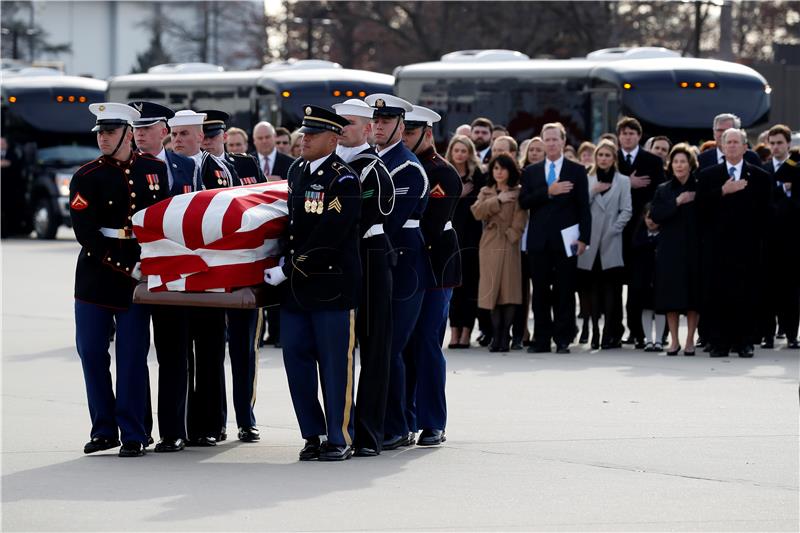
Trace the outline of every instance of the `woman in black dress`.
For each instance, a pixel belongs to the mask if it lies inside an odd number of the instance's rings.
[[[673,147],[668,157],[667,170],[668,180],[657,188],[652,202],[651,217],[661,228],[659,244],[656,251],[654,303],[657,312],[666,313],[671,342],[666,355],[675,355],[679,352],[678,327],[680,314],[686,314],[688,330],[685,345],[684,355],[695,355],[694,337],[699,316],[698,312],[700,301],[700,251],[697,220],[698,216],[695,200],[697,159],[689,146],[682,143]]]
[[[478,248],[482,232],[482,223],[474,218],[469,207],[476,201],[478,192],[485,183],[474,145],[470,138],[464,135],[455,135],[450,142],[445,157],[457,169],[462,181],[462,192],[451,221],[458,237],[460,247],[462,270],[462,285],[453,289],[449,310],[451,333],[449,348],[469,348],[472,331],[477,314],[477,305],[479,270]]]

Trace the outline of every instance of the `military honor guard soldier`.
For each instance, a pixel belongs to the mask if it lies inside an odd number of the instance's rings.
[[[226,333],[225,310],[221,308],[192,307],[188,309],[189,333],[189,366],[187,404],[187,446],[215,446],[218,440],[227,439],[223,418],[225,337]],[[180,110],[168,121],[172,134],[172,143],[174,151],[193,159],[198,169],[199,184],[205,189],[227,187],[233,185],[235,169],[200,149],[204,139],[203,124],[207,115],[190,110]]]
[[[426,253],[433,268],[433,283],[426,288],[419,317],[404,353],[406,365],[406,417],[411,433],[421,430],[417,445],[438,445],[445,441],[446,409],[445,385],[446,375],[446,361],[442,350],[452,288],[461,284],[461,265],[458,239],[452,224],[452,218],[462,191],[462,184],[458,172],[435,151],[432,126],[441,119],[439,114],[427,108],[414,105],[412,111],[405,114],[403,142],[419,159],[428,177],[430,190],[428,203],[420,222]]]
[[[385,420],[383,449],[389,450],[414,444],[416,437],[410,430],[406,418],[406,372],[403,354],[421,310],[425,289],[433,285],[433,273],[420,228],[420,220],[427,205],[429,188],[426,174],[418,159],[402,142],[404,114],[413,110],[412,105],[404,100],[388,94],[373,94],[365,98],[366,103],[374,108],[373,133],[379,155],[389,171],[395,187],[395,204],[391,214],[385,218],[384,230],[397,254],[397,260],[392,272],[392,337],[390,379]]]
[[[158,363],[158,422],[160,439],[155,448],[155,452],[173,452],[183,450],[187,436],[186,425],[187,370],[189,351],[189,324],[187,318],[190,312],[187,308],[180,306],[152,305],[151,310],[153,329],[153,337]],[[169,133],[168,121],[176,114],[170,109],[157,103],[142,101],[135,101],[128,104],[140,113],[140,118],[133,123],[135,143],[140,152],[154,155],[166,164],[167,182],[148,186],[155,188],[164,188],[169,197],[199,190],[194,160],[180,154],[163,149],[162,141]],[[152,427],[151,408],[147,410],[147,424],[148,435]]]
[[[260,309],[226,309],[227,325],[228,352],[230,357],[233,389],[233,400],[238,430],[238,439],[244,442],[252,442],[261,440],[253,409],[256,399],[257,363],[257,350],[263,324]],[[246,185],[267,182],[257,162],[252,156],[245,154],[231,154],[225,152],[226,126],[229,116],[226,112],[215,110],[204,110],[199,112],[206,116],[203,126],[204,139],[202,144],[203,148],[219,165],[232,166],[231,176],[235,176],[236,184]],[[223,429],[226,425],[227,413],[224,373],[224,366],[222,372],[221,418]]]
[[[142,456],[148,440],[145,426],[146,396],[148,390],[147,357],[149,349],[149,312],[146,306],[132,303],[133,291],[140,273],[138,269],[140,248],[132,233],[131,220],[134,213],[165,198],[168,179],[165,164],[154,156],[132,152],[131,145],[133,134],[130,124],[140,117],[139,112],[127,105],[114,103],[94,103],[88,109],[98,117],[94,129],[102,156],[80,168],[70,182],[70,213],[77,240],[82,246],[77,262],[75,282],[75,313],[77,350],[81,360],[92,423],[91,440],[83,447],[86,454],[117,447],[122,443],[119,455],[123,457]],[[113,387],[110,373],[109,332],[115,321],[116,325],[115,359],[116,363],[116,392]]]
[[[383,223],[394,207],[394,187],[388,171],[374,149],[367,143],[372,130],[373,108],[361,100],[351,99],[333,106],[334,110],[349,123],[343,129],[336,152],[358,175],[361,183],[360,254],[363,277],[361,295],[356,317],[356,331],[361,365],[356,402],[354,447],[356,456],[375,456],[381,452],[388,386],[391,345],[392,264],[393,256],[391,245],[384,231]]]
[[[285,292],[280,311],[281,335],[285,368],[292,400],[305,444],[300,453],[300,460],[314,459],[336,461],[349,459],[352,455],[353,425],[354,352],[355,342],[355,309],[358,304],[361,281],[361,270],[359,258],[361,187],[358,177],[335,153],[338,136],[349,121],[326,109],[310,105],[304,107],[302,157],[289,171],[289,227],[284,264],[265,270],[265,282],[275,286],[284,284]],[[319,382],[325,402],[323,409],[318,400]],[[327,436],[323,444],[319,436]]]

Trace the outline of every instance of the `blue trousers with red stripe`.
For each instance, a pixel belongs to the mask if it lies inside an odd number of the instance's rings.
[[[76,300],[75,305],[76,339],[77,350],[81,360],[92,424],[91,437],[114,439],[121,438],[122,442],[138,442],[146,445],[145,414],[147,404],[148,384],[147,359],[150,343],[150,319],[148,306],[133,304],[126,310],[118,310]],[[109,335],[113,322],[116,322],[115,362],[116,368],[116,396],[113,389],[110,371],[111,356],[109,352],[110,342]]]

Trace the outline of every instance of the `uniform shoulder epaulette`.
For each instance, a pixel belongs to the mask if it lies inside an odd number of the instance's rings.
[[[790,158],[785,161],[785,162],[791,166],[794,167],[797,165],[797,162]]]
[[[234,157],[232,158],[241,159],[245,159],[249,160],[251,159],[255,159],[252,155],[245,153],[228,153],[228,155]]]
[[[331,162],[331,168],[335,171],[337,175],[334,179],[339,178],[337,181],[340,182],[345,180],[351,178],[355,179],[355,175],[354,171],[344,164],[337,161]]]
[[[87,163],[82,166],[76,171],[76,175],[81,174],[81,175],[86,174],[102,166],[103,162],[101,157],[99,157]]]

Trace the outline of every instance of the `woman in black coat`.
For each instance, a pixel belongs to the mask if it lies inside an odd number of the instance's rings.
[[[478,311],[477,305],[479,270],[478,248],[482,233],[482,223],[476,220],[470,209],[485,181],[473,142],[466,136],[456,134],[450,142],[445,157],[457,169],[462,181],[462,193],[452,218],[452,223],[458,238],[460,248],[462,269],[462,285],[453,289],[449,310],[449,318],[451,329],[449,349],[469,347],[471,334]]]
[[[694,337],[699,316],[698,311],[701,297],[700,282],[700,249],[698,233],[698,215],[695,200],[697,159],[687,144],[677,144],[669,153],[667,168],[668,180],[657,188],[651,205],[651,219],[661,227],[659,243],[656,252],[654,305],[657,312],[666,313],[671,340],[667,355],[676,355],[680,349],[678,338],[679,314],[686,313],[688,330],[684,355],[695,355]]]

